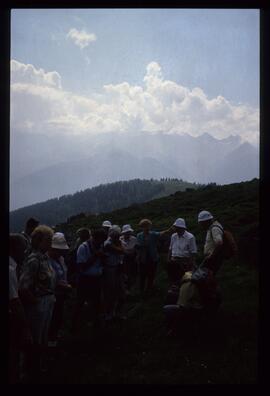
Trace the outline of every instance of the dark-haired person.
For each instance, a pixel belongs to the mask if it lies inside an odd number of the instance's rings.
[[[78,281],[77,286],[77,299],[73,316],[72,325],[73,334],[77,332],[79,328],[79,321],[82,309],[85,302],[89,302],[92,303],[93,309],[93,321],[94,329],[98,330],[100,325],[101,307],[102,278],[105,255],[103,251],[103,244],[106,238],[106,235],[103,229],[93,229],[91,232],[92,237],[80,245],[77,252]]]
[[[76,231],[77,239],[74,247],[77,248],[84,242],[85,242],[90,239],[91,235],[90,229],[83,227],[81,228],[80,228]]]
[[[44,225],[40,225],[32,232],[32,252],[27,258],[23,266],[19,282],[19,291],[21,296],[33,339],[33,349],[29,361],[31,372],[34,378],[39,373],[46,358],[48,341],[48,333],[55,301],[56,274],[50,264],[47,253],[51,246],[53,235],[53,230],[49,227]]]
[[[104,222],[103,220],[102,227],[106,234],[106,239],[108,238],[109,230],[111,229],[112,225],[112,224],[109,220],[105,220]]]
[[[170,227],[169,229],[159,232],[151,230],[152,225],[151,221],[147,219],[142,219],[139,224],[143,231],[137,234],[138,250],[138,258],[140,278],[140,289],[142,294],[144,293],[146,280],[147,282],[147,292],[152,291],[159,258],[158,249],[158,244],[159,238],[165,234],[173,232],[173,227]]]
[[[50,326],[49,331],[49,346],[56,346],[58,341],[59,331],[63,323],[64,306],[66,298],[70,293],[72,289],[71,285],[67,281],[67,268],[65,264],[65,256],[69,248],[66,241],[64,234],[57,231],[53,236],[51,247],[48,252],[50,263],[56,274],[56,286],[55,293],[56,301],[54,307]]]
[[[20,234],[10,234],[9,239],[9,327],[10,331],[9,336],[9,383],[19,383],[20,379],[20,356],[24,348],[27,344],[32,342],[32,339],[22,303],[19,297],[18,290],[18,283],[17,274],[18,268],[23,262],[25,254],[25,250],[27,245],[25,238]]]
[[[74,245],[68,252],[65,258],[66,259],[67,271],[67,277],[68,281],[73,287],[77,287],[78,276],[77,259],[77,253],[79,246],[83,243],[87,241],[91,238],[91,234],[90,229],[82,227],[84,228],[79,228],[76,232],[77,238]]]
[[[33,218],[29,218],[26,223],[25,225],[25,229],[21,233],[25,239],[27,243],[26,252],[25,251],[26,258],[31,252],[31,235],[35,228],[39,225],[39,221],[37,219]]]

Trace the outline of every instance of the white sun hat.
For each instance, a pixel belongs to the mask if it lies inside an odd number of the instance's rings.
[[[69,250],[69,246],[67,244],[65,237],[63,233],[58,232],[53,235],[51,247],[55,249],[64,250]]]
[[[198,222],[201,222],[213,219],[213,217],[211,213],[208,211],[205,210],[201,211],[198,215]]]
[[[127,225],[123,225],[122,230],[122,234],[129,232],[133,232],[134,231],[129,224],[125,224]]]
[[[111,222],[107,220],[105,220],[104,222],[103,220],[102,227],[107,227],[111,228],[112,226]]]
[[[184,219],[182,218],[177,218],[173,225],[176,227],[182,228],[186,229],[186,224]]]

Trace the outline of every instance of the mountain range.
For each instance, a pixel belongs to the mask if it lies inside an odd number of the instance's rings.
[[[21,159],[17,157],[11,170],[12,180],[10,187],[10,209],[12,210],[49,199],[72,193],[101,184],[137,178],[144,179],[170,177],[203,184],[214,182],[221,184],[228,184],[252,179],[259,176],[259,153],[257,149],[247,142],[241,142],[241,137],[232,135],[225,139],[219,140],[206,133],[198,137],[193,137],[187,134],[152,134],[143,132],[128,134],[118,132],[89,137],[79,137],[61,141],[55,137],[46,140],[44,136],[34,136],[31,144],[31,136],[20,141],[20,151],[26,153],[24,158],[21,154]],[[39,146],[37,151],[31,149],[34,141]]]

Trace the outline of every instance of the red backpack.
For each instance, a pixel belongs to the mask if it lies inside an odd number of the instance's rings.
[[[217,227],[222,230],[223,234],[223,251],[224,257],[225,259],[229,259],[238,255],[238,249],[237,244],[233,235],[230,231],[226,230],[225,230],[221,227],[215,224],[210,228],[212,229],[213,227]]]

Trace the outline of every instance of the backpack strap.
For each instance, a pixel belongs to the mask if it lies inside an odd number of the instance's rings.
[[[224,229],[220,226],[216,224],[212,225],[211,224],[210,230],[210,234],[213,240],[212,229],[212,228],[217,227],[215,228],[219,228],[222,232],[224,236]]]

